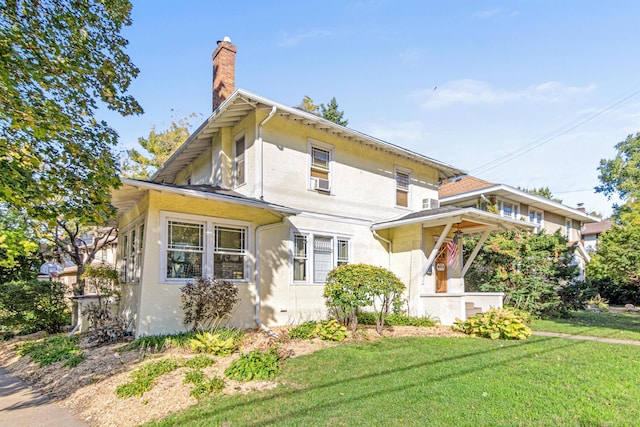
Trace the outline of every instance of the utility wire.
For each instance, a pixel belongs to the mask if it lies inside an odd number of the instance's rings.
[[[625,97],[579,122],[563,131],[561,132],[559,127],[556,131],[551,132],[551,136],[547,137],[540,142],[535,141],[484,164],[472,170],[471,173],[476,174],[485,173],[499,166],[525,154],[537,148],[550,142],[559,137],[564,135],[589,122],[633,97],[640,94],[640,88]],[[560,133],[553,134],[558,131],[560,131]]]

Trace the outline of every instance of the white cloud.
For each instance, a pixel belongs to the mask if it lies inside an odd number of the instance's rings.
[[[487,19],[498,16],[516,16],[520,13],[517,10],[507,11],[500,8],[492,8],[494,9],[489,9],[476,12],[473,16],[479,19]]]
[[[519,90],[509,90],[494,88],[487,82],[469,79],[463,79],[444,83],[433,89],[423,89],[415,91],[411,96],[425,109],[436,109],[449,107],[455,105],[495,105],[520,100],[549,103],[565,101],[576,95],[591,92],[596,89],[596,85],[592,84],[587,86],[567,86],[559,82],[551,81]]]
[[[289,47],[296,46],[300,44],[305,40],[316,39],[324,38],[333,36],[335,33],[329,30],[313,30],[304,33],[292,34],[285,32],[281,32],[279,35],[279,39],[276,44],[279,47]]]

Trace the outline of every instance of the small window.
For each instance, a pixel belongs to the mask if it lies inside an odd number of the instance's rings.
[[[338,239],[338,245],[337,264],[338,266],[345,265],[349,263],[349,241],[345,239]]]
[[[234,186],[239,186],[245,183],[245,139],[244,135],[235,141],[234,152]]]
[[[529,222],[530,222],[537,225],[536,226],[537,230],[540,230],[543,226],[543,215],[542,211],[531,209],[529,211]]]
[[[322,192],[330,192],[331,176],[330,166],[331,164],[331,151],[327,149],[312,146],[310,154],[311,155],[310,174],[310,189]]]
[[[572,223],[571,219],[567,218],[565,221],[565,237],[570,240],[571,239],[571,235]]]
[[[204,228],[202,224],[198,224],[173,221],[168,221],[167,264],[167,278],[193,278],[202,276],[202,267],[204,248]]]
[[[409,195],[409,189],[410,177],[408,173],[399,171],[396,171],[396,205],[403,207],[408,207]]]
[[[294,251],[293,258],[294,280],[297,281],[307,281],[307,240],[306,236],[300,235],[294,235]]]
[[[502,201],[498,201],[498,208],[501,216],[516,219],[518,219],[519,211],[519,205],[510,202]]]
[[[215,231],[214,264],[214,278],[218,279],[237,280],[241,280],[245,278],[246,236],[246,231],[242,228],[235,228],[216,226]]]
[[[327,275],[333,268],[333,240],[331,237],[315,236],[314,239],[314,283],[322,283],[326,282]]]

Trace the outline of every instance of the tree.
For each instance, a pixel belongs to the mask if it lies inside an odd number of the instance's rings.
[[[326,119],[342,126],[348,126],[348,120],[346,119],[343,120],[344,112],[338,110],[338,106],[335,96],[330,101],[328,107],[321,103],[320,108],[321,116]]]
[[[170,124],[166,130],[157,132],[154,124],[147,138],[141,137],[137,139],[141,147],[145,149],[149,156],[147,157],[135,149],[127,150],[128,159],[125,160],[123,167],[123,176],[138,179],[147,179],[189,138],[191,125],[189,119],[197,116],[194,112],[186,117],[177,118],[173,117]]]
[[[614,206],[617,215],[634,211],[638,212],[638,203],[640,200],[640,132],[633,135],[629,135],[625,140],[615,145],[617,152],[615,159],[602,159],[598,168],[601,185],[595,187],[596,192],[602,193],[609,197],[616,195],[622,200],[626,202],[625,207]]]
[[[320,106],[314,103],[313,99],[309,96],[305,95],[301,103],[296,108],[318,115]]]
[[[562,200],[558,198],[554,197],[549,187],[532,188],[532,189],[523,188],[517,187],[520,189],[531,194],[546,198],[547,199],[554,201],[558,203],[562,203]]]
[[[119,185],[116,160],[111,150],[117,143],[117,134],[107,123],[94,117],[99,104],[124,116],[143,112],[136,100],[127,94],[128,87],[139,72],[125,52],[127,41],[119,32],[130,23],[130,0],[49,0],[0,0],[0,138],[0,201],[25,209],[30,216],[52,218],[69,215],[100,223],[112,214],[113,209],[109,202],[110,189]]]
[[[464,280],[468,290],[479,290],[485,292],[505,292],[505,304],[538,315],[561,311],[564,307],[557,291],[573,279],[577,268],[571,265],[573,248],[567,247],[567,240],[557,232],[553,234],[538,233],[536,234],[525,231],[510,231],[491,234],[477,256],[473,267]],[[477,238],[469,237],[464,240],[464,251],[466,256],[474,249]]]
[[[0,283],[33,279],[37,276],[39,268],[43,261],[39,249],[36,237],[33,233],[23,212],[6,205],[0,205]]]

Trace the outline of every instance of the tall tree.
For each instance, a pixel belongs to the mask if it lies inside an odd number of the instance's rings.
[[[313,99],[309,96],[305,95],[302,101],[296,108],[312,113],[318,115],[320,106],[314,103]]]
[[[166,130],[158,132],[155,125],[154,125],[146,138],[142,137],[138,138],[138,143],[150,156],[146,156],[136,149],[131,149],[127,151],[128,158],[124,162],[122,169],[123,176],[131,178],[142,179],[148,179],[186,140],[190,134],[191,124],[189,118],[198,117],[194,112],[188,116],[179,118],[173,117],[170,124]]]
[[[348,126],[348,119],[343,119],[344,115],[344,112],[339,110],[337,102],[335,96],[329,102],[328,107],[321,103],[320,108],[321,116],[326,119],[342,126]]]
[[[617,214],[633,211],[640,199],[640,132],[633,135],[629,135],[626,139],[615,146],[617,153],[614,159],[602,159],[598,168],[601,185],[595,187],[596,192],[602,193],[609,197],[616,195],[627,204],[623,207],[619,206],[614,206]]]
[[[17,207],[25,208],[32,217],[57,218],[61,216],[72,216],[89,221],[101,222],[111,215],[113,209],[109,203],[110,189],[119,185],[116,160],[111,151],[117,142],[117,134],[107,123],[96,118],[95,113],[100,104],[124,116],[143,112],[136,100],[127,94],[128,87],[139,72],[125,52],[127,41],[121,34],[122,29],[130,24],[130,0],[0,0],[0,171],[0,200]]]
[[[543,187],[537,188],[535,187],[531,189],[523,188],[518,187],[520,189],[531,194],[546,198],[547,199],[554,201],[558,203],[562,203],[561,199],[555,197],[552,193],[549,187],[547,186],[548,187]]]

